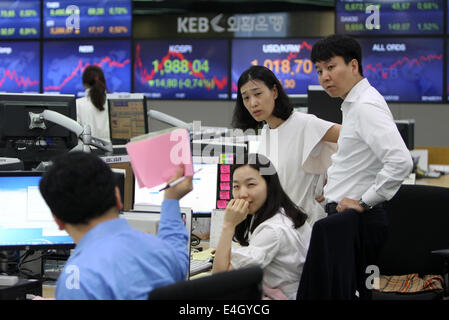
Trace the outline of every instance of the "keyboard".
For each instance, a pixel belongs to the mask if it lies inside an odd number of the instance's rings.
[[[214,264],[209,260],[195,260],[191,259],[190,262],[190,276],[192,276],[209,270],[212,268],[212,264]]]

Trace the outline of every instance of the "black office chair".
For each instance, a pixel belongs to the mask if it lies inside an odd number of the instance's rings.
[[[262,297],[262,284],[263,272],[260,267],[248,267],[215,274],[196,279],[183,281],[167,286],[157,288],[149,293],[148,299],[153,300],[260,300]]]
[[[447,272],[443,259],[445,252],[441,250],[440,255],[431,252],[449,248],[449,211],[446,205],[449,194],[449,188],[420,185],[402,185],[397,193],[386,205],[389,222],[389,235],[387,241],[380,254],[378,265],[381,275],[403,275],[417,273],[421,276],[430,274],[435,275],[441,275],[446,279],[445,288],[448,289]],[[400,293],[380,292],[372,290],[372,299],[379,300],[425,299],[426,300],[441,299],[447,292],[424,291],[419,293]]]

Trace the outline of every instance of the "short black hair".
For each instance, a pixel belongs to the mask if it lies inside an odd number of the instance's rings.
[[[293,111],[293,107],[290,102],[289,98],[275,74],[269,69],[263,66],[253,66],[242,73],[238,81],[237,96],[236,103],[233,114],[232,125],[234,128],[238,128],[243,130],[250,129],[256,129],[262,127],[263,124],[256,121],[248,111],[244,105],[241,93],[241,87],[251,80],[261,80],[271,90],[275,85],[278,91],[278,96],[275,102],[275,106],[273,111],[273,115],[284,120],[285,120],[290,116]]]
[[[234,240],[245,247],[249,244],[248,239],[249,232],[253,232],[258,225],[272,217],[279,212],[281,208],[285,210],[285,215],[290,218],[295,228],[301,227],[306,221],[308,216],[291,200],[282,187],[277,173],[269,159],[263,155],[254,153],[255,154],[245,154],[243,162],[239,162],[231,165],[231,177],[233,177],[235,171],[239,168],[247,165],[258,171],[266,182],[267,188],[267,199],[260,209],[254,215],[254,222],[251,224],[252,215],[248,215],[246,219],[236,226],[234,236]],[[263,169],[267,169],[271,174],[263,174]]]
[[[311,59],[314,64],[320,61],[327,61],[336,56],[341,56],[347,64],[354,59],[358,60],[359,72],[363,78],[362,56],[362,52],[361,47],[357,40],[351,37],[344,35],[331,35],[316,42],[313,47],[311,53]]]
[[[115,197],[115,182],[113,173],[109,166],[97,156],[93,154],[80,152],[71,152],[57,157],[52,160],[52,164],[48,171],[44,174],[40,182],[40,191],[42,195],[53,214],[63,222],[73,224],[86,224],[92,219],[102,215],[116,204]]]

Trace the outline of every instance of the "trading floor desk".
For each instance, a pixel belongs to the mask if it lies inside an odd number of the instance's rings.
[[[448,187],[449,189],[449,175],[442,175],[438,178],[428,178],[418,179],[416,180],[416,184],[421,185],[440,186],[443,187]]]

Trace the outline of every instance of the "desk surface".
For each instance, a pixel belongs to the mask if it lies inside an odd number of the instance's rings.
[[[438,178],[428,178],[418,179],[416,180],[416,184],[423,185],[438,186],[445,187],[449,187],[449,175],[443,175]]]

